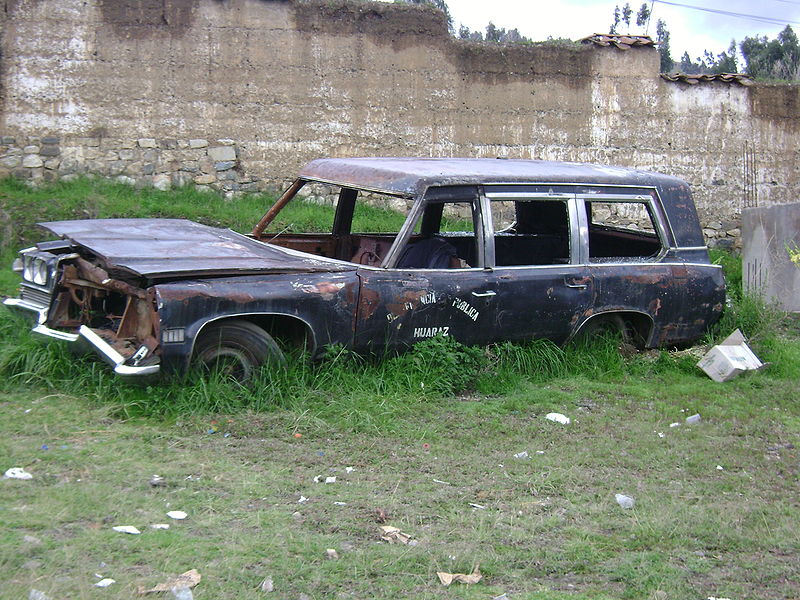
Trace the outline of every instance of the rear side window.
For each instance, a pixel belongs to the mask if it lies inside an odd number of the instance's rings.
[[[651,205],[648,201],[634,199],[628,200],[588,199],[584,201],[589,231],[589,262],[627,261],[652,259],[660,254],[664,245]]]

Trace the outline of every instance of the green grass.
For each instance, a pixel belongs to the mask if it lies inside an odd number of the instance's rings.
[[[325,361],[313,364],[297,355],[285,371],[264,371],[248,389],[217,379],[188,379],[150,387],[118,381],[95,357],[73,358],[62,343],[41,343],[30,336],[23,322],[0,307],[0,470],[22,466],[35,476],[32,481],[0,480],[0,598],[24,598],[35,588],[54,598],[130,598],[139,585],[150,586],[194,567],[204,575],[195,598],[437,598],[441,597],[558,599],[659,598],[794,598],[800,596],[796,493],[800,440],[800,407],[796,400],[800,366],[800,338],[778,313],[741,293],[741,285],[729,277],[732,305],[709,342],[741,326],[768,369],[718,385],[694,367],[703,349],[620,354],[614,340],[561,349],[547,342],[468,349],[446,338],[429,339],[404,355],[365,359],[332,347]],[[136,191],[97,181],[82,181],[42,191],[2,182],[3,210],[28,204],[14,213],[15,237],[23,243],[34,220],[76,217],[82,194],[93,197],[101,216],[149,216],[154,211],[211,222],[221,214],[226,224],[245,231],[259,218],[269,199],[253,197],[227,202],[215,196]],[[419,542],[414,547],[379,542],[378,511]],[[440,586],[436,571],[469,573],[478,562],[485,579],[475,585]],[[301,205],[288,222],[324,221],[330,209]],[[171,509],[185,510],[190,517],[165,531],[150,530]],[[624,511],[614,501],[615,492],[635,497],[635,509]],[[573,420],[567,427],[543,419],[548,412],[563,412]],[[105,591],[93,588],[95,572],[118,581]],[[378,230],[392,218],[381,213],[369,218],[368,228]],[[140,537],[114,533],[113,525],[137,525]],[[55,211],[36,203],[54,196],[65,198]],[[268,595],[257,588],[265,576],[273,579],[275,591]],[[153,473],[167,478],[163,488],[147,485]],[[315,476],[337,476],[335,484],[314,483]],[[699,412],[700,424],[687,426],[684,418]],[[0,285],[14,281],[5,268],[0,271]],[[723,256],[728,272],[736,270],[736,259]],[[339,560],[326,560],[325,549],[336,548]]]

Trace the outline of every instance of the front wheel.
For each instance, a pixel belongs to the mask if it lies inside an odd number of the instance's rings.
[[[213,324],[204,329],[196,343],[194,355],[195,361],[209,371],[242,383],[249,381],[260,366],[268,362],[273,362],[281,366],[285,366],[285,358],[273,338],[261,328],[248,321],[236,319]]]

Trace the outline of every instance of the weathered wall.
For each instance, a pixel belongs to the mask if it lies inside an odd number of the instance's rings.
[[[800,96],[796,87],[707,83],[694,86],[660,79],[657,51],[645,47],[626,51],[600,47],[504,46],[463,42],[449,38],[442,15],[430,9],[405,5],[287,0],[0,0],[4,18],[0,26],[0,172],[45,180],[88,171],[161,187],[190,182],[225,190],[256,189],[288,179],[304,163],[314,157],[368,155],[503,156],[605,162],[663,171],[687,179],[694,187],[708,237],[730,244],[737,236],[742,205],[788,202],[797,199],[800,186],[798,120]]]

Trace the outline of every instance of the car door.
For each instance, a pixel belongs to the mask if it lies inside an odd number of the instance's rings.
[[[498,337],[510,340],[546,338],[560,344],[567,340],[592,304],[593,282],[585,263],[575,196],[570,188],[528,185],[524,186],[486,186],[483,201],[487,205],[486,212],[492,215],[493,242],[491,246],[493,266],[496,279]]]
[[[438,335],[454,338],[463,344],[486,344],[496,339],[496,289],[494,273],[485,267],[484,224],[476,188],[459,188],[431,189],[414,208],[381,267],[366,267],[359,269],[360,293],[355,326],[355,347],[362,350],[380,351],[384,347],[406,346]],[[415,244],[422,244],[433,239],[437,247],[451,247],[460,262],[432,267],[421,264],[404,264]]]

